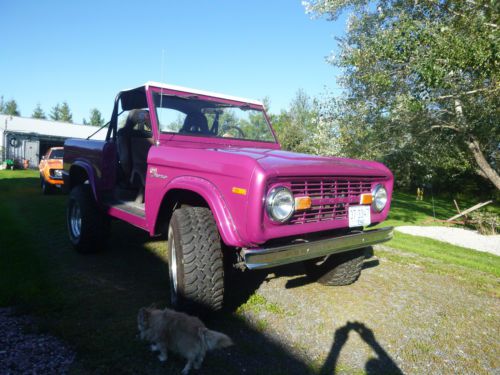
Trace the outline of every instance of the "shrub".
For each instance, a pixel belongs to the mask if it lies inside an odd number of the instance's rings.
[[[480,234],[489,235],[494,235],[500,232],[500,216],[493,212],[475,212],[470,215],[471,223]]]

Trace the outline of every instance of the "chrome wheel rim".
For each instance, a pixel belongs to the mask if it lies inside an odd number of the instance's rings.
[[[70,213],[70,226],[72,234],[75,238],[79,238],[81,233],[81,211],[79,206],[75,201],[71,208]]]
[[[173,234],[173,229],[169,226],[168,238],[171,239],[170,244],[171,250],[170,248],[171,254],[170,261],[169,268],[170,266],[171,284],[171,299],[174,304],[177,300],[177,291],[178,287],[177,272],[177,261],[175,241]]]

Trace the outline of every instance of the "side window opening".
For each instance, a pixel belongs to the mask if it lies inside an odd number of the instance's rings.
[[[144,204],[144,196],[147,165],[147,158],[149,150],[154,142],[149,110],[146,108],[136,108],[132,109],[128,108],[124,112],[121,107],[119,113],[117,120],[117,144],[119,164],[119,180],[121,187],[136,193],[131,196],[136,203],[140,204]],[[129,200],[125,196],[124,199]]]

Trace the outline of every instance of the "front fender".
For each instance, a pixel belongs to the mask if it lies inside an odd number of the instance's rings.
[[[212,212],[222,239],[226,245],[242,247],[244,245],[234,223],[233,219],[222,195],[215,185],[203,178],[190,176],[180,176],[175,178],[166,185],[162,193],[161,200],[154,205],[156,212],[154,213],[155,223],[158,219],[159,209],[163,201],[169,192],[176,189],[191,191],[201,196],[207,203]],[[155,225],[152,225],[150,231],[154,231]]]

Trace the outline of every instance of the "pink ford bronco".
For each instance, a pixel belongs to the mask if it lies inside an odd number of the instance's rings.
[[[394,176],[379,162],[315,156],[282,151],[262,104],[258,101],[153,82],[149,82],[137,88],[122,91],[117,95],[105,141],[71,139],[65,142],[64,167],[64,187],[70,192],[67,210],[67,226],[71,242],[79,252],[88,253],[104,247],[109,228],[110,217],[120,219],[149,232],[151,236],[166,235],[166,256],[169,266],[171,302],[178,306],[193,302],[213,310],[221,309],[224,293],[224,264],[231,263],[238,269],[260,269],[302,262],[307,275],[325,285],[345,285],[353,283],[359,277],[367,247],[392,239],[392,227],[364,230],[383,221],[388,216]]]

